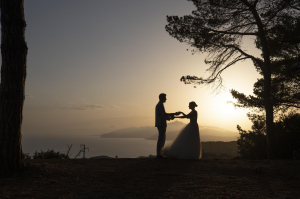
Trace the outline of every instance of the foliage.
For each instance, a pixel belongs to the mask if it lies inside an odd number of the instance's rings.
[[[291,70],[290,67],[295,60],[286,60],[282,61],[273,63],[273,69],[271,80],[271,92],[270,92],[272,104],[273,104],[275,113],[285,112],[289,110],[295,110],[296,108],[300,108],[300,75]],[[237,99],[237,103],[232,103],[237,107],[244,108],[248,108],[262,112],[264,111],[263,94],[264,96],[264,79],[260,78],[255,82],[253,90],[253,95],[247,96],[233,89],[230,91],[233,98]]]
[[[268,158],[275,158],[274,145],[274,133],[273,129],[274,125],[274,106],[272,96],[272,89],[277,88],[271,85],[275,82],[271,78],[275,73],[277,65],[282,65],[281,62],[288,63],[293,63],[299,54],[300,40],[300,11],[299,0],[188,0],[193,2],[197,9],[190,14],[183,17],[173,16],[167,16],[167,20],[166,31],[180,42],[185,42],[194,48],[191,52],[207,52],[208,56],[204,63],[210,65],[208,69],[210,76],[206,78],[191,76],[184,76],[180,79],[185,83],[189,83],[208,84],[218,82],[217,88],[222,87],[222,79],[221,75],[224,70],[240,61],[251,60],[259,73],[263,75],[263,97],[258,103],[265,109],[266,119],[266,127]],[[245,38],[252,39],[256,48],[260,50],[261,55],[249,54],[247,50],[248,45],[243,45]]]
[[[156,156],[151,154],[147,157],[148,156],[140,156],[137,158],[156,158]]]
[[[300,114],[298,113],[291,113],[286,116],[282,116],[279,120],[279,121],[275,123],[275,133],[276,147],[277,153],[279,158],[284,159],[299,159],[300,151]]]
[[[156,156],[151,154],[147,157],[151,158],[155,158]]]
[[[253,123],[252,128],[252,130],[248,132],[244,130],[238,125],[237,128],[239,132],[240,136],[238,140],[237,139],[238,149],[238,153],[241,158],[250,159],[266,159],[267,157],[267,144],[265,132],[265,120],[263,117],[256,115],[251,115],[249,114],[248,116],[252,122]]]
[[[287,158],[289,159],[294,158],[299,159],[300,149],[292,145],[298,145],[295,142],[297,135],[297,127],[295,127],[296,122],[300,123],[299,115],[292,113],[300,107],[300,79],[298,74],[291,73],[290,70],[283,61],[281,65],[277,65],[272,76],[271,97],[272,103],[274,107],[274,113],[278,120],[274,124],[274,152],[278,158],[284,159]],[[238,128],[240,135],[239,143],[240,151],[240,155],[245,158],[257,159],[261,159],[265,158],[266,145],[265,126],[265,117],[261,116],[255,115],[256,118],[249,118],[253,123],[254,130],[246,132],[239,127]],[[254,85],[253,94],[248,96],[235,90],[230,90],[233,98],[237,99],[237,103],[233,103],[235,107],[248,108],[256,112],[264,115],[265,113],[263,101],[264,83],[263,79],[258,79]],[[294,125],[287,125],[284,123],[290,123]],[[261,127],[260,131],[258,127]],[[292,137],[295,139],[290,139]]]
[[[30,155],[26,153],[22,153],[22,159],[31,159],[31,156]]]
[[[297,54],[300,41],[299,28],[300,30],[299,3],[297,0],[228,0],[224,1],[218,0],[188,0],[193,2],[197,9],[190,15],[186,15],[182,17],[174,16],[167,16],[167,20],[166,31],[173,37],[179,41],[189,44],[193,48],[192,53],[199,52],[207,52],[208,56],[204,63],[211,65],[208,69],[212,74],[207,78],[199,78],[195,76],[186,76],[180,79],[186,83],[211,83],[217,80],[222,83],[221,73],[227,68],[241,61],[248,59],[252,60],[257,70],[262,74],[270,72],[268,68],[270,63],[288,59],[294,59]],[[250,38],[254,41],[254,45],[262,52],[261,57],[257,57],[247,53],[243,42],[244,38]]]
[[[36,151],[33,156],[33,159],[69,159],[69,156],[66,154],[58,152],[55,152],[53,149],[49,150],[49,149],[46,151],[42,151],[42,150],[39,152]]]
[[[291,113],[287,115],[282,115],[278,121],[274,123],[275,127],[275,137],[274,142],[277,158],[284,159],[300,159],[300,113]],[[253,124],[252,130],[248,132],[244,130],[239,126],[237,126],[240,136],[237,142],[238,144],[238,152],[240,157],[246,159],[267,159],[267,144],[266,137],[265,120],[264,116],[254,115],[247,114]]]

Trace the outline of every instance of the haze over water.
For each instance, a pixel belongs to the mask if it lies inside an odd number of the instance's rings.
[[[36,151],[39,152],[40,150],[45,151],[53,149],[62,153],[66,153],[68,147],[72,146],[69,154],[71,158],[83,158],[83,153],[77,156],[84,144],[87,149],[85,155],[85,157],[105,156],[123,158],[134,158],[142,156],[156,155],[157,133],[157,129],[154,127],[143,127],[137,128],[133,127],[131,128],[125,128],[101,136],[97,135],[70,135],[52,136],[54,135],[42,136],[36,135],[23,137],[22,143],[23,145],[23,152],[32,156],[33,156]],[[213,152],[211,147],[218,147],[218,150],[214,149],[215,154],[222,152],[222,153],[227,152],[234,156],[237,146],[228,143],[228,142],[237,140],[238,135],[236,132],[232,132],[216,127],[200,126],[200,138],[204,151],[209,152]],[[166,136],[166,145],[171,144],[185,124],[177,121],[175,122],[170,122],[167,129]],[[221,150],[219,150],[219,144],[209,145],[209,149],[207,143],[204,147],[203,142],[208,142],[209,141],[217,142],[220,141],[227,142],[225,148],[221,146]],[[228,147],[234,149],[228,149]]]
[[[23,138],[23,152],[28,154],[32,157],[35,151],[40,152],[40,150],[45,151],[53,149],[62,153],[66,153],[68,146],[72,145],[70,152],[70,157],[73,158],[77,155],[82,148],[80,145],[83,144],[90,150],[86,150],[85,157],[87,158],[106,155],[104,156],[123,158],[136,158],[140,156],[144,156],[155,155],[156,151],[156,142],[152,140],[148,140],[140,138],[103,138],[92,136],[61,137],[57,138],[51,137],[47,137],[47,140],[36,136],[34,137]],[[76,158],[83,158],[83,153],[79,153],[81,154]],[[166,141],[166,144],[170,143],[172,141]]]

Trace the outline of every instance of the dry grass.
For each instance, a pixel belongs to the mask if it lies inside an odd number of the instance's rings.
[[[0,178],[0,198],[42,198],[115,198],[282,198],[300,198],[299,182],[300,178],[300,161],[286,161],[282,160],[274,161],[254,161],[232,160],[183,160],[171,159],[138,158],[134,159],[93,159],[71,160],[26,160],[26,168],[22,173],[18,173],[9,178]]]

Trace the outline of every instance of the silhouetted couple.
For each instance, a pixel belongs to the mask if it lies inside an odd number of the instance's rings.
[[[166,94],[162,93],[159,96],[159,101],[156,106],[155,113],[155,126],[157,127],[158,131],[157,154],[157,158],[162,158],[166,157],[184,159],[200,159],[202,155],[202,151],[201,147],[200,140],[199,128],[197,122],[197,112],[194,108],[198,105],[193,101],[189,103],[189,108],[192,111],[187,115],[182,112],[170,113],[166,113],[163,103],[167,101]],[[175,140],[168,146],[164,147],[165,143],[166,136],[167,120],[172,120],[175,118],[190,118],[190,123],[185,126],[179,133]],[[177,116],[181,114],[183,116]]]

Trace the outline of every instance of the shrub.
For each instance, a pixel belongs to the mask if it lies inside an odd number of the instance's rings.
[[[240,157],[240,158],[247,159],[266,159],[267,157],[267,144],[265,132],[265,119],[263,116],[255,115],[251,115],[249,114],[248,116],[250,120],[251,120],[253,124],[252,126],[252,130],[248,132],[244,130],[238,125],[237,128],[239,132],[240,136],[237,141],[238,147],[238,153]]]
[[[300,159],[300,114],[296,113],[289,113],[291,114],[281,116],[278,121],[274,122],[274,141],[275,151],[278,159]],[[238,146],[238,153],[240,158],[247,159],[267,159],[267,144],[265,130],[265,121],[262,116],[254,115],[249,116],[249,117],[253,124],[252,126],[252,130],[248,132],[244,130],[239,126],[237,126],[240,136],[237,142]]]
[[[299,159],[300,153],[300,114],[298,113],[290,113],[289,115],[281,117],[278,122],[275,123],[275,139],[276,153],[278,154],[278,158],[283,159]]]
[[[57,152],[56,153],[53,149],[49,150],[49,148],[46,152],[41,150],[42,151],[38,152],[36,151],[33,156],[33,159],[69,159],[69,156],[63,153]]]
[[[31,159],[31,156],[30,155],[26,153],[22,153],[22,158],[25,159]]]

